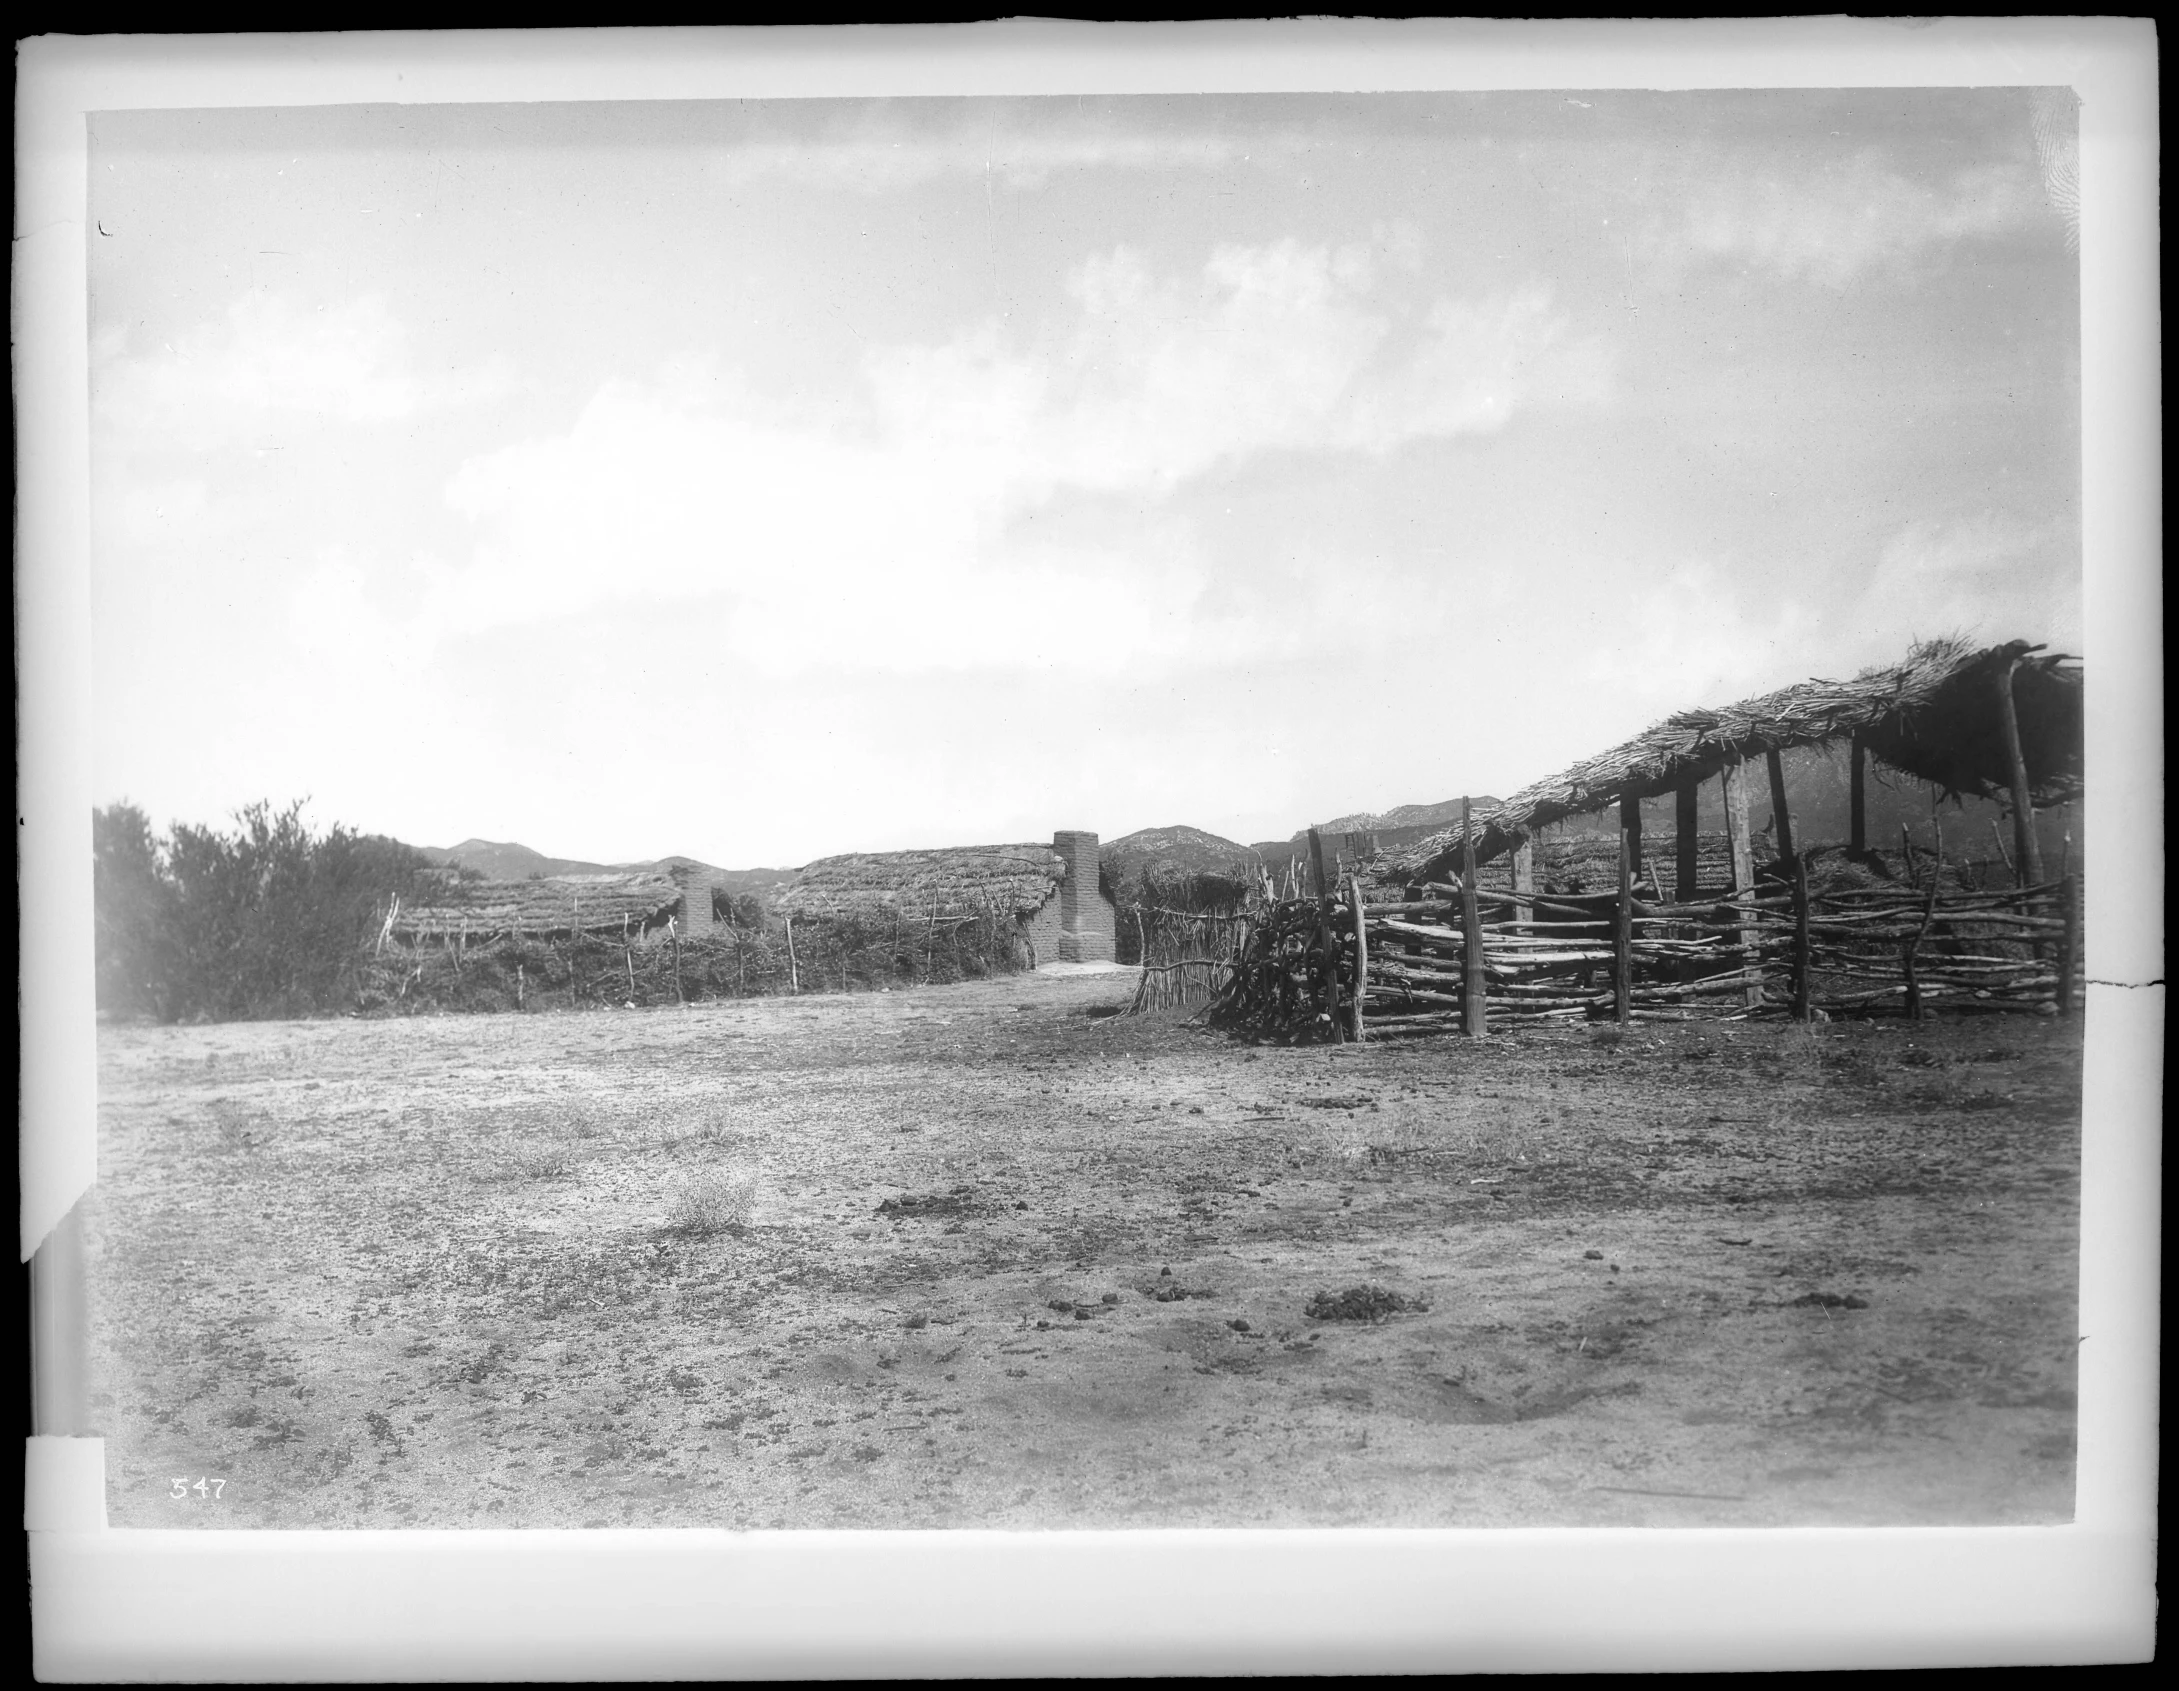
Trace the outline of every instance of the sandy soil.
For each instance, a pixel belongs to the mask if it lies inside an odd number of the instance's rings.
[[[1132,972],[674,1010],[102,1031],[102,1181],[90,1204],[95,1392],[114,1526],[1762,1525],[2059,1522],[2072,1513],[2079,1079],[2077,1029],[2015,1016],[1929,1025],[1688,1025],[1297,1050],[1244,1046],[1166,1018],[1118,1018]],[[705,1238],[666,1228],[677,1194],[721,1171],[756,1179],[748,1226]],[[1370,1283],[1419,1305],[1370,1322],[1311,1318],[1311,1299]]]

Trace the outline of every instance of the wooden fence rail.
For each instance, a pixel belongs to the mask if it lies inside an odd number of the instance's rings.
[[[1812,890],[1801,858],[1790,889],[1663,904],[1635,895],[1631,854],[1623,854],[1619,890],[1603,895],[1504,894],[1430,884],[1421,897],[1376,898],[1354,877],[1313,897],[1272,902],[1256,912],[1231,956],[1218,962],[1215,986],[1191,963],[1208,994],[1210,1019],[1294,1039],[1342,1039],[1459,1028],[1479,1036],[1493,1020],[1640,1020],[1757,1013],[1770,1006],[1802,1020],[1836,1011],[1867,1014],[1892,1006],[1915,1018],[1937,1009],[2077,1013],[2083,969],[2078,875],[2006,892],[1940,893],[1933,876],[1922,888]]]

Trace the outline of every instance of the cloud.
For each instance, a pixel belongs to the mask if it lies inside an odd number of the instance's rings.
[[[94,419],[105,431],[136,443],[204,451],[250,442],[267,428],[328,422],[371,426],[402,421],[424,412],[495,396],[510,385],[503,369],[491,366],[424,373],[411,368],[405,330],[380,298],[366,297],[305,312],[277,294],[254,289],[235,300],[220,323],[205,325],[150,353],[131,355],[124,331],[109,331],[96,339],[92,362]]]
[[[1394,230],[1375,243],[1217,248],[1195,274],[1161,278],[1125,247],[1084,262],[1069,278],[1060,317],[1024,338],[993,322],[939,344],[893,347],[870,358],[859,395],[825,422],[786,413],[736,385],[685,367],[657,383],[608,383],[566,432],[514,444],[466,463],[446,491],[478,536],[470,559],[432,573],[426,616],[438,632],[478,631],[630,604],[726,600],[727,647],[773,671],[831,664],[903,671],[999,665],[1117,668],[1151,658],[1238,652],[1252,639],[1250,618],[1221,615],[1203,600],[1208,571],[1191,529],[1163,503],[1181,484],[1277,451],[1383,454],[1413,440],[1498,430],[1523,406],[1593,398],[1606,374],[1539,290],[1408,310],[1377,296],[1381,276],[1413,269],[1413,243]]]
[[[2079,654],[2082,635],[2081,549],[2077,527],[2062,519],[2033,523],[2009,512],[1990,511],[1955,520],[1913,522],[1900,529],[1884,547],[1862,601],[1867,617],[1890,629],[1907,629],[1920,636],[1955,632],[1992,643],[2025,638]]]
[[[1875,151],[1863,151],[1831,166],[1792,173],[1756,172],[1667,185],[1660,196],[1678,200],[1671,210],[1653,209],[1645,223],[1643,241],[1651,257],[1667,266],[1693,261],[1737,262],[1826,287],[1841,288],[1873,269],[1901,263],[1933,247],[2017,229],[2046,214],[2033,168],[1987,165],[1963,169],[1942,180],[1917,180],[1900,172]]]
[[[1567,323],[1540,287],[1481,302],[1436,301],[1412,324],[1376,296],[1375,281],[1388,259],[1405,262],[1405,245],[1390,231],[1382,244],[1226,246],[1215,249],[1197,275],[1160,280],[1124,246],[1084,263],[1067,280],[1076,313],[1063,330],[1032,351],[1016,351],[992,328],[941,347],[900,349],[871,363],[875,398],[886,427],[905,438],[944,439],[979,451],[1032,499],[1057,487],[1159,491],[1264,452],[1318,450],[1384,453],[1415,439],[1497,429],[1521,403],[1598,395],[1603,372],[1587,348],[1567,348]]]

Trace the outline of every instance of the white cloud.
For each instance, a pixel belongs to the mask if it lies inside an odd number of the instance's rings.
[[[565,433],[515,444],[467,463],[448,486],[449,501],[478,528],[473,558],[432,578],[428,624],[454,633],[571,615],[626,602],[731,599],[729,644],[747,660],[778,670],[833,663],[893,670],[1010,665],[1119,668],[1142,659],[1238,647],[1250,625],[1197,614],[1205,576],[1191,535],[1159,502],[1182,482],[1272,451],[1386,452],[1415,439],[1497,429],[1521,406],[1594,394],[1602,378],[1540,291],[1404,314],[1373,293],[1386,265],[1413,268],[1413,243],[1393,229],[1376,245],[1219,247],[1196,275],[1160,279],[1126,248],[1095,258],[1072,274],[1062,320],[1023,343],[994,323],[942,344],[894,348],[871,357],[860,398],[828,424],[786,415],[737,387],[683,368],[658,384],[609,383]],[[1111,496],[1101,524],[1042,541],[1030,519],[1066,508],[1068,495]]]
[[[1652,256],[1668,265],[1691,258],[1740,262],[1828,287],[1843,287],[1871,269],[1913,257],[1932,247],[2003,232],[2044,214],[2037,179],[2027,167],[1976,166],[1936,183],[1916,180],[1896,171],[1876,152],[1864,152],[1831,169],[1727,176],[1678,189],[1676,210],[1651,216],[1645,238]]]
[[[1886,628],[1911,630],[1917,636],[1957,633],[1991,643],[2024,638],[2078,654],[2082,650],[2081,555],[2077,530],[2062,520],[2032,523],[2008,513],[1993,511],[1953,521],[1916,521],[1901,528],[1885,546],[1862,602],[1867,618]]]
[[[222,322],[205,325],[153,351],[131,354],[125,333],[111,330],[96,340],[92,362],[94,418],[102,428],[136,443],[201,451],[251,442],[260,431],[301,423],[381,424],[400,421],[425,411],[493,396],[509,384],[496,366],[423,373],[411,368],[405,330],[380,299],[372,296],[304,312],[279,295],[253,289],[234,301]]]

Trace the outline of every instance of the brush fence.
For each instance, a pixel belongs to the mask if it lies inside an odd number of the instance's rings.
[[[1128,1014],[1167,1009],[1197,1009],[1211,1002],[1225,986],[1248,941],[1252,919],[1241,911],[1203,912],[1172,908],[1135,906],[1128,913],[1137,928],[1142,971]]]
[[[1751,893],[1677,904],[1639,897],[1632,888],[1599,894],[1463,893],[1457,886],[1430,884],[1419,898],[1375,899],[1353,879],[1331,897],[1279,900],[1256,913],[1208,1011],[1208,1020],[1289,1041],[1332,1040],[1558,1021],[1644,1021],[1761,1014],[1901,1014],[1918,1018],[1937,1010],[2071,1013],[2079,1007],[2082,960],[2079,877],[2004,891],[1971,892],[1931,885],[1809,891],[1804,866],[1790,887],[1770,882]]]

